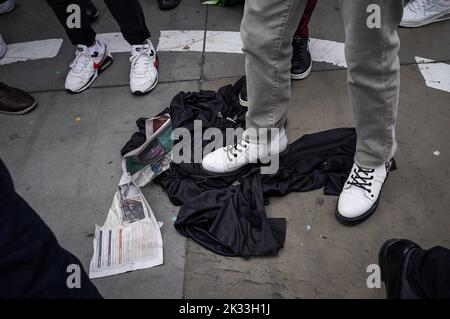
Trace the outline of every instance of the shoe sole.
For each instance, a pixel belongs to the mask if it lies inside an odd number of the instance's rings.
[[[89,88],[92,83],[94,82],[97,77],[111,66],[114,60],[113,59],[111,55],[108,55],[103,63],[96,71],[88,82],[82,87],[78,90],[74,91],[69,89],[66,89],[67,92],[73,94],[81,93],[82,92]]]
[[[157,76],[154,83],[145,91],[132,91],[132,94],[135,95],[140,96],[148,94],[154,90],[158,84],[159,80],[159,75],[157,75]]]
[[[240,105],[244,107],[248,107],[248,101],[244,100],[241,98],[241,94],[239,94],[239,101]]]
[[[312,61],[309,67],[304,73],[298,74],[291,73],[291,79],[296,80],[300,80],[304,79],[309,76],[310,72],[311,74],[312,66]]]
[[[21,115],[25,114],[29,112],[35,108],[37,104],[37,103],[36,99],[35,102],[29,107],[21,111],[17,112],[9,112],[0,110],[0,114],[1,113],[12,115]]]
[[[339,198],[336,205],[335,216],[338,222],[343,225],[348,226],[355,226],[362,223],[363,222],[369,218],[376,210],[378,206],[384,184],[383,182],[383,185],[380,191],[380,193],[376,201],[367,212],[357,217],[353,218],[348,218],[341,215],[338,210],[339,200]]]
[[[445,21],[450,19],[450,10],[449,10],[445,12],[444,12],[439,15],[432,17],[429,18],[423,21],[416,23],[402,23],[401,21],[400,26],[403,27],[410,28],[414,28],[423,26],[436,22],[440,22]]]
[[[388,173],[387,174],[386,178],[381,187],[379,195],[377,199],[374,204],[370,207],[370,209],[363,214],[357,217],[353,218],[348,218],[341,215],[338,210],[339,204],[339,198],[336,205],[335,213],[335,217],[340,224],[347,226],[354,226],[358,225],[362,223],[370,217],[371,217],[376,210],[378,206],[382,193],[383,188],[386,181],[391,171],[396,169],[396,164],[394,158],[392,161],[391,167]]]

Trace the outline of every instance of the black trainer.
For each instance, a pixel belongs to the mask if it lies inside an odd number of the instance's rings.
[[[299,35],[295,35],[292,42],[293,52],[291,62],[291,79],[298,80],[306,78],[310,74],[312,66],[312,61],[308,43],[310,38]]]

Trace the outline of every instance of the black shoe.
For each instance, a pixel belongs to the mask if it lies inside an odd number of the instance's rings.
[[[158,0],[158,5],[161,10],[170,10],[176,7],[180,4],[181,0]]]
[[[408,253],[415,249],[420,249],[420,246],[411,241],[403,239],[391,239],[384,243],[379,253],[379,264],[381,271],[381,280],[385,283],[387,298],[390,299],[398,299],[401,297],[402,281],[402,274],[405,267],[405,262],[408,256]]]
[[[292,41],[293,50],[291,62],[291,79],[298,80],[306,78],[310,74],[312,66],[312,61],[308,43],[309,42],[309,38],[299,35],[295,35]]]
[[[86,12],[88,17],[91,22],[96,20],[98,18],[99,14],[99,12],[95,6],[92,2],[91,0],[86,0]]]
[[[239,102],[241,106],[248,107],[247,89],[246,84],[244,84],[239,94]]]
[[[24,114],[30,111],[35,107],[37,103],[35,99],[29,94],[19,89],[13,88],[8,86],[0,81],[0,112],[8,114],[15,114],[17,115]]]

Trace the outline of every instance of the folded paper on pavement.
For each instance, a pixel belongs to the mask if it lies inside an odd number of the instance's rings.
[[[172,145],[171,135],[172,129],[169,115],[163,115],[146,121],[146,142],[140,147],[124,155],[122,161],[123,174],[118,186],[106,220],[103,226],[96,225],[93,246],[94,252],[91,260],[89,278],[96,278],[108,276],[130,271],[157,266],[163,264],[163,243],[159,225],[151,208],[140,189],[161,173],[169,168]]]

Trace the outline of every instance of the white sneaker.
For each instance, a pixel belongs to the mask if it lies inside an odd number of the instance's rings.
[[[236,144],[220,148],[209,154],[204,157],[202,163],[202,167],[208,172],[220,174],[229,173],[233,172],[250,163],[256,163],[261,160],[265,162],[273,156],[276,156],[286,150],[288,145],[287,137],[284,129],[279,129],[277,133],[273,136],[270,144],[262,142],[261,139],[258,143],[250,142],[249,138],[246,131]]]
[[[450,0],[413,0],[407,4],[404,9],[403,16],[400,26],[405,27],[418,27],[426,25],[431,23],[445,20],[450,19]]]
[[[363,222],[373,214],[378,205],[382,187],[390,171],[395,169],[395,163],[392,158],[386,165],[382,165],[372,169],[364,168],[359,166],[355,163],[352,168],[349,176],[339,197],[336,212],[336,218],[341,224],[348,225],[355,225]]]
[[[130,73],[130,89],[135,94],[143,94],[148,93],[156,87],[158,83],[158,59],[153,45],[150,40],[146,40],[146,44],[140,45],[133,45],[132,48],[130,60],[131,64]]]
[[[95,46],[89,48],[83,45],[78,45],[76,51],[76,57],[70,65],[70,70],[66,78],[65,86],[66,90],[72,93],[78,93],[87,89],[101,73],[111,65],[113,61],[112,57],[107,48],[106,43],[98,41]]]
[[[0,4],[0,15],[3,14],[5,14],[11,12],[13,9],[14,11],[15,5],[14,0],[8,0]]]
[[[1,33],[0,36],[0,59],[5,55],[7,50],[7,46],[3,39]]]

